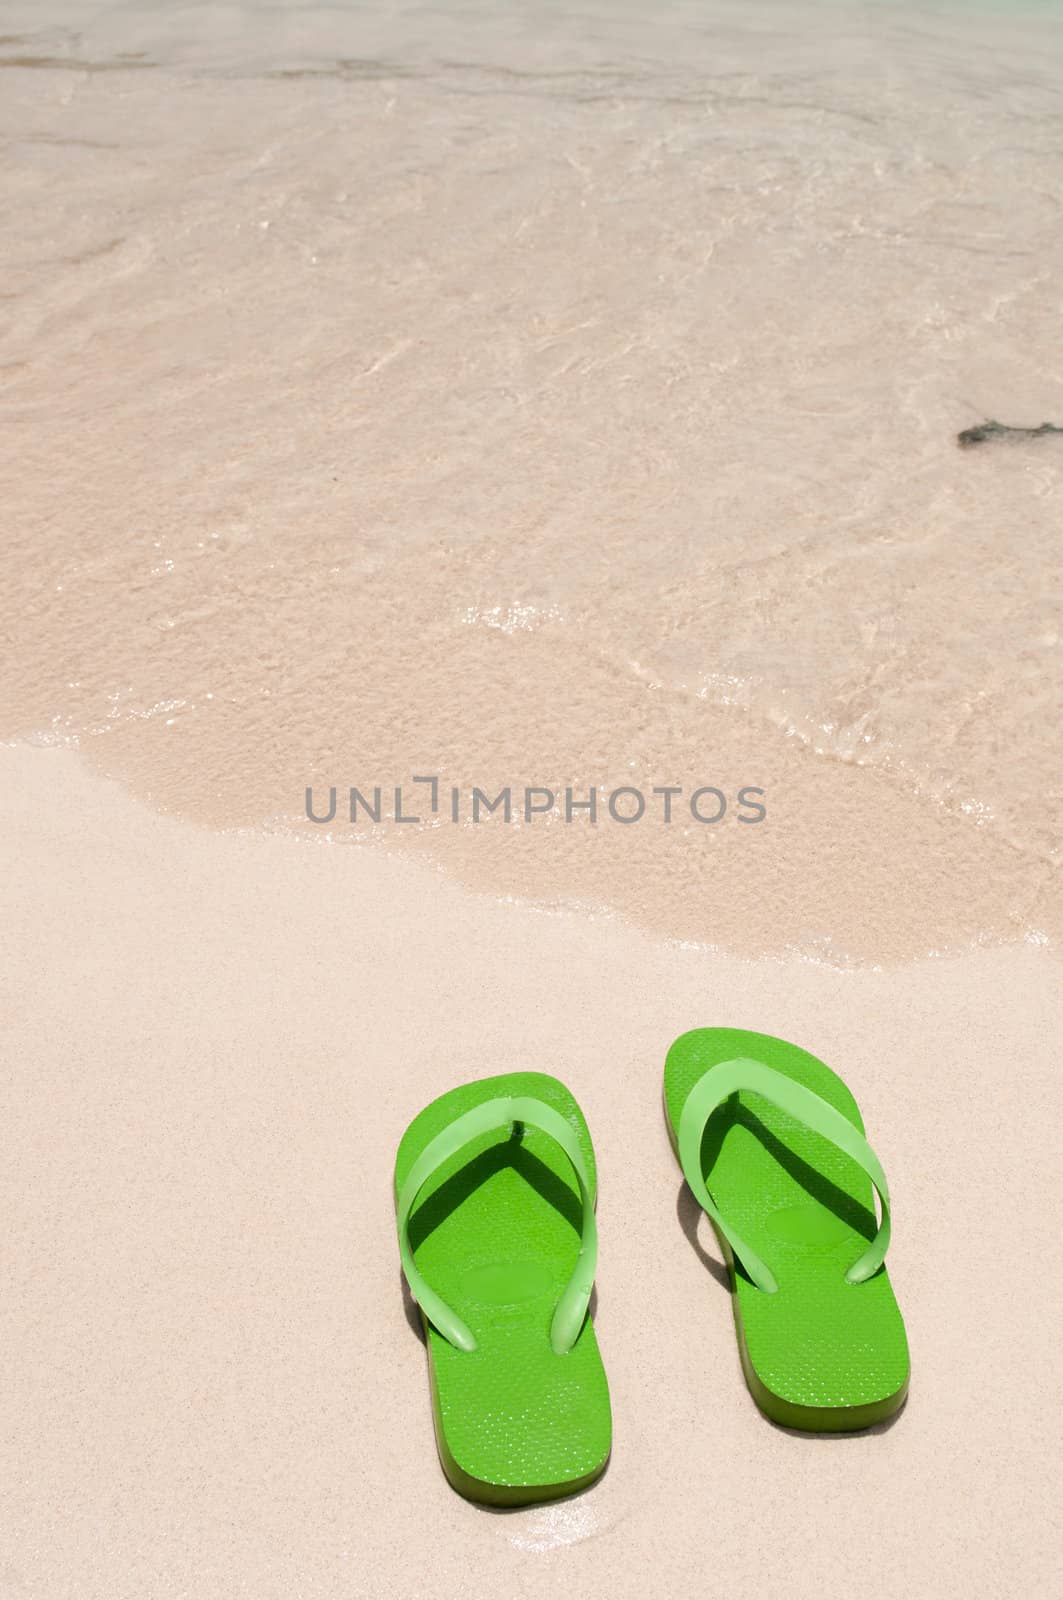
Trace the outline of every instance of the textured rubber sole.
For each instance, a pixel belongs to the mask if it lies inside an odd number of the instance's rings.
[[[728,1270],[739,1350],[746,1383],[762,1412],[781,1426],[816,1432],[858,1432],[898,1412],[908,1392],[910,1364],[906,1334],[884,1267],[864,1284],[848,1285],[843,1274],[876,1230],[873,1191],[868,1177],[842,1152],[759,1096],[741,1092],[712,1114],[702,1144],[703,1170],[715,1202],[770,1265],[781,1286],[777,1295],[766,1295],[749,1280],[717,1227],[713,1228]],[[664,1090],[666,1124],[676,1151],[679,1120],[687,1095],[706,1070],[723,1060],[749,1056],[793,1077],[830,1102],[863,1132],[859,1111],[847,1087],[823,1062],[783,1040],[742,1030],[700,1028],[680,1037],[668,1053]]]
[[[417,1269],[475,1334],[477,1349],[458,1351],[424,1318],[436,1443],[442,1467],[451,1485],[468,1500],[499,1506],[514,1506],[556,1499],[588,1487],[606,1467],[611,1445],[611,1418],[607,1382],[589,1314],[571,1351],[556,1355],[548,1339],[553,1312],[579,1252],[581,1203],[578,1184],[566,1157],[550,1137],[528,1123],[517,1136],[502,1130],[486,1134],[460,1151],[427,1183],[409,1223]],[[571,1093],[554,1077],[527,1072],[501,1075],[458,1087],[427,1106],[405,1131],[396,1159],[396,1193],[421,1150],[448,1124],[483,1101],[506,1095],[536,1097],[558,1110],[575,1130],[592,1182],[595,1174],[593,1150],[584,1118]]]

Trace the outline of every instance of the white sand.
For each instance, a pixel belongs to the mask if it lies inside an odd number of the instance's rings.
[[[0,1591],[5,1600],[211,1600],[570,1593],[598,1600],[652,1593],[896,1599],[1048,1594],[1058,1549],[1050,1528],[1058,1463],[1057,1225],[1060,993],[1055,959],[1029,945],[916,964],[892,972],[840,971],[799,960],[749,962],[657,942],[606,916],[551,915],[473,895],[418,864],[293,840],[218,834],[154,815],[63,752],[4,750],[0,761],[5,923],[5,1334]],[[389,1182],[397,1137],[426,1099],[461,1080],[521,1065],[560,1073],[589,1117],[601,1168],[598,1328],[614,1401],[615,1450],[605,1478],[584,1497],[503,1515],[472,1508],[450,1491],[436,1462],[423,1347],[403,1311]],[[819,1051],[853,1086],[891,1178],[896,1218],[890,1267],[913,1347],[912,1395],[894,1424],[865,1436],[811,1439],[777,1430],[760,1416],[742,1384],[727,1295],[696,1255],[658,1100],[664,1049],[684,1027],[723,1022],[777,1032]]]

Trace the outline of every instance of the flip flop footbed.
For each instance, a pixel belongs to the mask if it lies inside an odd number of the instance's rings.
[[[582,1205],[578,1182],[568,1158],[551,1136],[527,1121],[516,1131],[503,1128],[481,1135],[450,1157],[424,1185],[410,1219],[409,1238],[418,1272],[475,1335],[475,1350],[459,1350],[426,1321],[426,1336],[438,1449],[449,1480],[468,1497],[502,1505],[546,1499],[584,1487],[604,1469],[611,1444],[611,1417],[606,1377],[589,1314],[572,1349],[557,1355],[549,1341],[552,1315],[572,1274],[580,1247]],[[425,1147],[459,1117],[485,1101],[507,1096],[536,1098],[557,1110],[575,1131],[593,1187],[594,1155],[586,1122],[573,1096],[558,1080],[546,1074],[523,1072],[491,1077],[450,1090],[423,1110],[403,1135],[396,1161],[396,1192]]]
[[[752,1283],[717,1230],[731,1276],[734,1313],[746,1379],[761,1408],[778,1422],[819,1431],[845,1431],[881,1420],[900,1407],[908,1386],[909,1358],[905,1328],[884,1266],[864,1283],[847,1283],[845,1273],[864,1252],[877,1230],[872,1181],[850,1156],[763,1097],[743,1089],[710,1115],[701,1146],[702,1176],[721,1215],[770,1267],[779,1289],[770,1295]],[[839,1077],[815,1056],[780,1039],[744,1030],[711,1028],[684,1033],[669,1050],[665,1071],[665,1105],[674,1146],[686,1097],[706,1072],[720,1062],[744,1058],[760,1062],[813,1091],[864,1132],[854,1097]]]

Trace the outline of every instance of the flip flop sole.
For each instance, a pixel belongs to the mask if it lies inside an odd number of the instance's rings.
[[[568,1353],[554,1353],[549,1337],[552,1314],[572,1273],[580,1247],[581,1197],[567,1156],[547,1134],[527,1123],[518,1136],[502,1130],[485,1134],[455,1154],[424,1186],[408,1230],[418,1270],[476,1336],[476,1350],[457,1350],[424,1318],[437,1446],[447,1479],[466,1498],[495,1505],[515,1505],[561,1497],[587,1487],[605,1468],[611,1444],[611,1417],[607,1382],[590,1315]],[[541,1073],[522,1072],[492,1077],[453,1089],[426,1107],[405,1131],[396,1159],[396,1193],[422,1150],[453,1121],[482,1102],[504,1096],[531,1096],[557,1109],[575,1131],[593,1184],[596,1169],[587,1124],[573,1096],[557,1079]]]
[[[904,1326],[885,1268],[863,1283],[848,1284],[845,1273],[877,1230],[872,1183],[862,1169],[836,1146],[759,1095],[744,1090],[715,1109],[702,1139],[702,1170],[719,1211],[771,1267],[780,1289],[767,1295],[752,1283],[714,1223],[731,1282],[733,1309],[743,1369],[748,1386],[763,1413],[784,1426],[819,1432],[855,1431],[884,1420],[900,1408],[909,1387],[909,1352]],[[673,1148],[677,1148],[679,1121],[687,1096],[706,1071],[720,1062],[744,1057],[759,1061],[812,1090],[863,1132],[859,1110],[848,1088],[830,1068],[804,1050],[771,1036],[740,1030],[713,1028],[693,1030],[676,1040],[667,1056],[664,1089],[666,1117]]]

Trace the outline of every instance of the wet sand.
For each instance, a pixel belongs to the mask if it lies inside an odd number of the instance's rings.
[[[76,68],[94,39],[63,35],[72,66],[24,66],[29,44],[9,44],[0,128],[14,156],[4,173],[7,332],[0,352],[10,541],[0,735],[65,742],[155,806],[219,826],[302,828],[305,786],[389,786],[424,772],[461,788],[679,786],[765,787],[770,828],[698,828],[685,840],[661,827],[391,828],[382,843],[429,855],[466,882],[532,898],[610,905],[660,933],[754,953],[796,948],[872,963],[1023,934],[1059,935],[1058,733],[1063,678],[1057,553],[1063,438],[959,448],[958,434],[991,415],[1019,425],[1063,416],[1054,263],[1063,244],[1057,102],[1063,51],[1036,8],[1002,26],[990,9],[947,47],[947,18],[825,7],[780,18],[727,6],[701,31],[680,7],[637,59],[597,13],[569,20],[517,69],[525,34],[470,29],[485,59],[401,38],[360,76],[312,71],[267,27],[245,67],[185,68],[166,34],[136,69],[93,45],[108,71]]]

